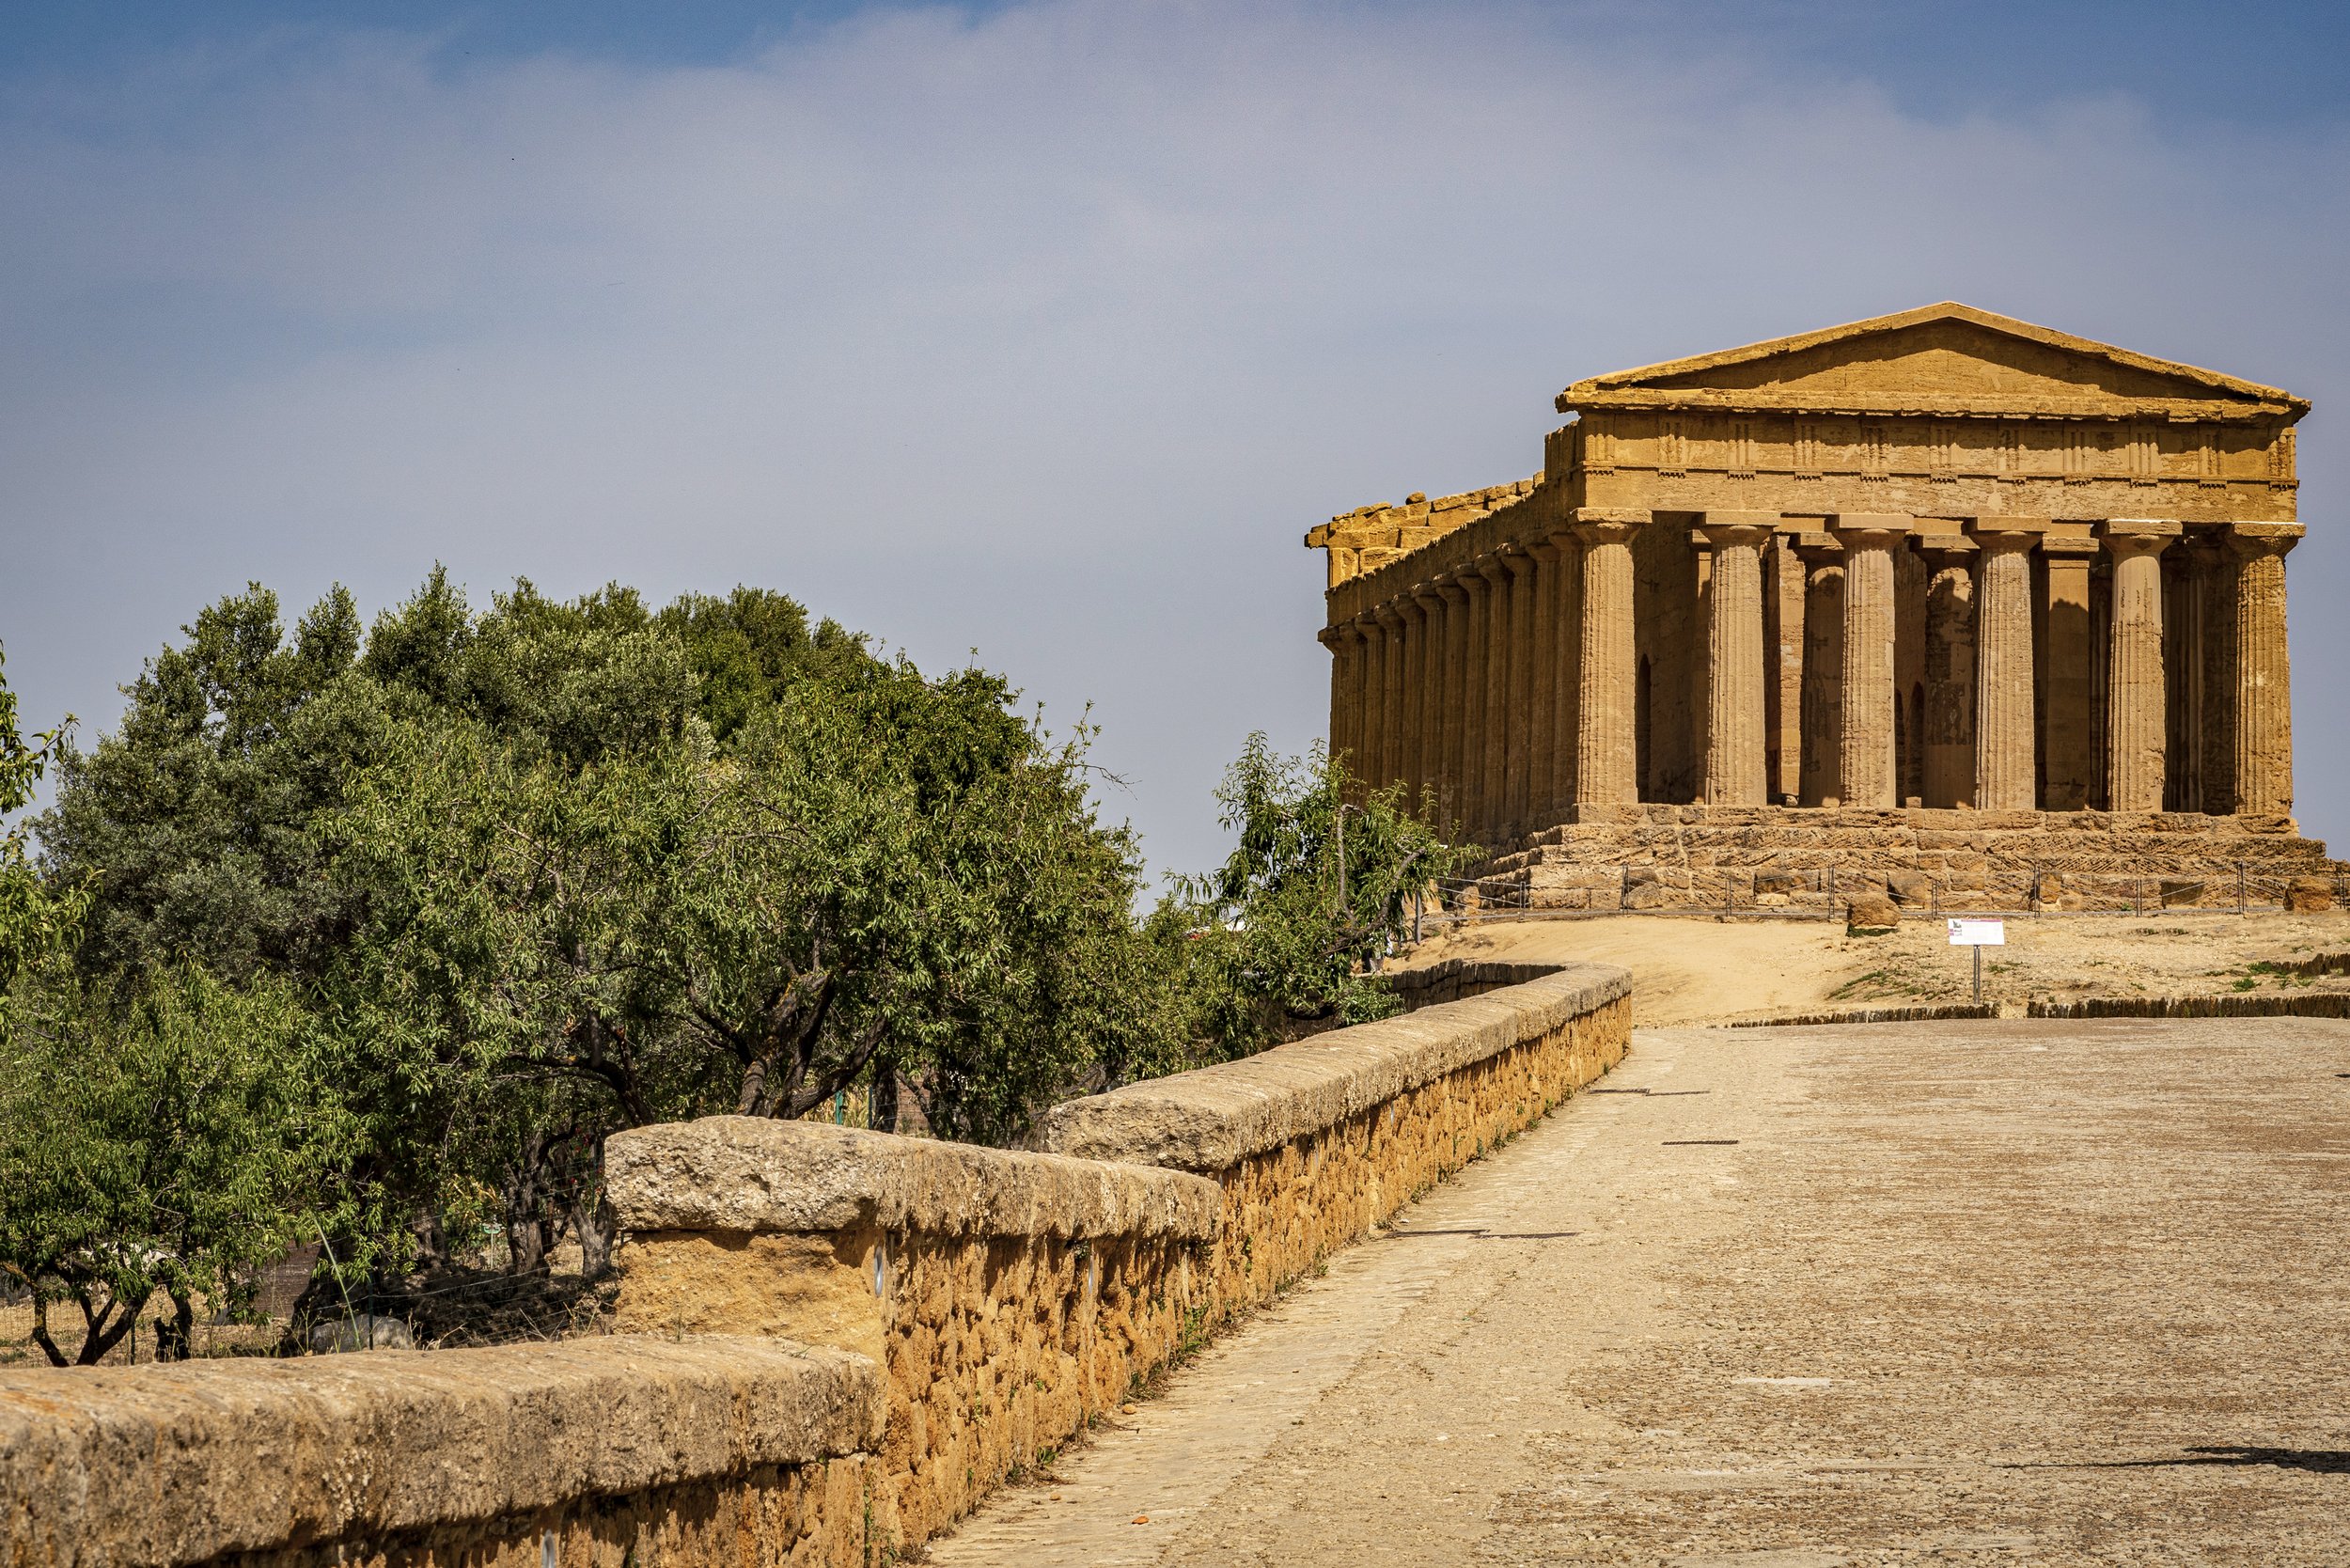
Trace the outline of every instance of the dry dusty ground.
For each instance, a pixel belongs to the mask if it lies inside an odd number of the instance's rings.
[[[932,1554],[951,1565],[1621,1563],[1826,1568],[1833,1564],[2165,1563],[2337,1565],[2350,1561],[2350,1283],[2338,1246],[2350,1221],[2350,1023],[2270,1018],[2241,1021],[1971,1022],[1788,1029],[1643,1031],[1617,1074],[1430,1197],[1231,1338],[1037,1486],[1008,1493]]]
[[[1660,1026],[1866,1005],[1966,1001],[1970,996],[1969,953],[1950,946],[1942,919],[1907,919],[1894,934],[1848,938],[1841,923],[1625,915],[1596,918],[1489,922],[1423,943],[1405,963],[1418,965],[1453,957],[1594,961],[1623,965],[1636,976],[1636,1021]],[[2260,967],[2350,952],[2350,916],[2192,915],[2172,911],[2151,917],[2057,917],[2006,920],[2007,946],[1985,950],[1985,998],[2008,1000],[2350,989],[2350,975],[2300,978]]]

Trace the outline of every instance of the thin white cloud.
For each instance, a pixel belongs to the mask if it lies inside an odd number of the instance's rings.
[[[1206,789],[1249,727],[1299,745],[1321,725],[1318,573],[1301,530],[1346,505],[1531,473],[1554,391],[1574,376],[1950,296],[2332,398],[2342,361],[2343,147],[2339,133],[2173,137],[2147,108],[2114,97],[2051,103],[2027,118],[1917,120],[1868,84],[1803,73],[1734,37],[1636,53],[1506,8],[1369,13],[1318,8],[1037,4],[990,16],[900,11],[855,20],[726,68],[633,70],[553,57],[470,68],[415,39],[301,32],[227,56],[160,60],[140,83],[51,96],[0,122],[0,508],[16,564],[0,585],[0,629],[29,710],[112,714],[108,690],[203,600],[258,575],[300,601],[339,576],[374,603],[400,595],[438,557],[484,591],[521,572],[561,592],[620,577],[658,594],[749,579],[782,588],[937,663],[973,648],[1067,715],[1089,698],[1161,863],[1198,864],[1215,847]],[[2350,580],[2322,529],[2342,472],[2316,419],[2303,447],[2317,538],[2295,560],[2295,595],[2313,604]],[[2316,679],[2302,682],[2305,814],[2321,829],[2349,808]],[[2325,617],[2302,615],[2295,647],[2311,673],[2343,652]]]

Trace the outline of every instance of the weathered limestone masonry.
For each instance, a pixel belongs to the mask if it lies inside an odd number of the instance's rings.
[[[726,1568],[746,1563],[867,1564],[866,1521],[885,1404],[879,1374],[863,1357],[772,1340],[607,1340],[539,1346],[421,1352],[381,1351],[291,1361],[230,1360],[173,1366],[0,1372],[0,1563],[9,1568],[148,1568],[194,1563],[369,1568],[462,1563],[472,1568],[611,1568],[625,1562]]]
[[[809,1123],[724,1118],[630,1132],[610,1141],[607,1179],[626,1228],[619,1334],[554,1345],[0,1374],[0,1568],[431,1568],[869,1566],[929,1537],[1132,1391],[1140,1379],[1608,1069],[1629,1043],[1629,977],[1610,968],[1473,965],[1450,970],[1420,988],[1519,984],[1058,1107],[1049,1123],[1056,1153],[1002,1152]]]
[[[2295,825],[2284,557],[2299,538],[2294,427],[2310,405],[2288,393],[1949,303],[1761,344],[1589,379],[1567,388],[1538,479],[1342,515],[1306,536],[1328,556],[1324,644],[1333,651],[1331,740],[1374,788],[1401,782],[1448,828],[1505,856],[1495,867],[1543,901],[1577,906],[1644,882],[1652,902],[1717,902],[1721,889],[1660,872],[1797,873],[1854,890],[1894,872],[1930,870],[1962,900],[2074,867],[2078,901],[2093,874],[2235,884],[2239,868],[2284,883],[2342,874]],[[1725,830],[1687,860],[1653,859],[1645,825],[1669,820],[1684,840]]]
[[[983,1151],[815,1124],[727,1119],[627,1133],[610,1144],[611,1192],[629,1231],[619,1311],[631,1328],[777,1335],[852,1351],[885,1365],[888,1409],[871,1502],[877,1527],[907,1545],[932,1537],[1005,1480],[1036,1464],[1188,1344],[1362,1235],[1414,1195],[1533,1121],[1621,1058],[1629,1040],[1629,980],[1619,971],[1583,964],[1483,996],[1315,1037],[1242,1060],[1058,1106],[1047,1125],[1053,1154]]]

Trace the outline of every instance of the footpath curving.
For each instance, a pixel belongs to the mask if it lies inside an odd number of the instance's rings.
[[[608,1184],[626,1231],[615,1337],[555,1345],[462,1351],[379,1351],[306,1360],[0,1373],[0,1568],[270,1563],[572,1568],[636,1563],[871,1563],[927,1540],[1141,1388],[1152,1374],[1612,1067],[1630,1041],[1629,978],[1615,968],[1571,964],[1540,978],[1056,1107],[1044,1129],[1049,1153],[986,1150],[830,1126],[729,1117],[634,1130],[608,1141]]]

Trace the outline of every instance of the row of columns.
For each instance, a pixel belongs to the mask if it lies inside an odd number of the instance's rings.
[[[2091,539],[2054,532],[2048,518],[1998,516],[1924,522],[1901,514],[1841,514],[1822,533],[1789,540],[1776,512],[1701,513],[1696,529],[1712,555],[1703,592],[1704,800],[1755,806],[1794,792],[1791,739],[1809,751],[1832,745],[1841,804],[1882,808],[1902,804],[1896,766],[1896,553],[1915,539],[1930,567],[1926,638],[1932,716],[1910,742],[1922,747],[1928,794],[1989,810],[2030,810],[2037,803],[2038,693],[2075,695],[2084,716],[2092,655],[2087,617],[2089,569],[2101,549],[2112,561],[2103,719],[2106,806],[2120,812],[2161,810],[2169,767],[2162,553],[2184,534],[2177,521],[2111,520]],[[1333,742],[1372,783],[1401,782],[1442,822],[1482,840],[1566,820],[1571,808],[1637,802],[1634,541],[1650,512],[1582,508],[1543,540],[1507,546],[1323,634],[1334,654]],[[2287,812],[2293,796],[2283,558],[2301,530],[2289,523],[2227,526],[2231,593],[2219,624],[2201,629],[2229,641],[2230,806],[2239,812]],[[1841,625],[1808,627],[1794,641],[1803,667],[1791,674],[1788,642],[1765,655],[1765,603],[1801,605],[1805,583],[1786,567],[1793,557],[1841,570]],[[2043,556],[2049,603],[2079,607],[2061,633],[2049,621],[2042,679],[2035,682],[2034,550]],[[1804,725],[1806,686],[1833,698],[1834,737]],[[1781,713],[1782,778],[1769,778],[1765,722],[1774,705]],[[1766,555],[1780,575],[1766,585]]]

